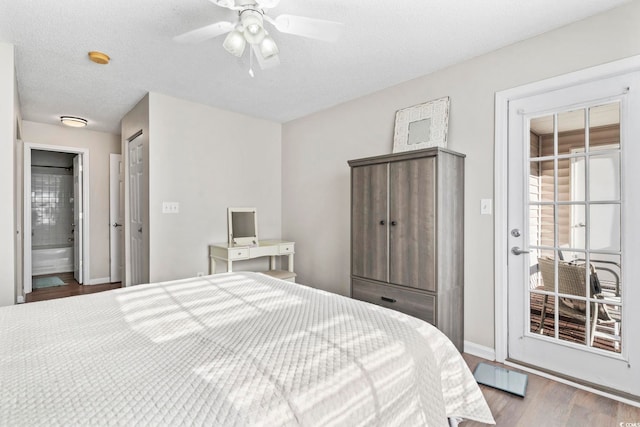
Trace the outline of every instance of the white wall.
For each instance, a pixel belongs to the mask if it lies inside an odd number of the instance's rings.
[[[480,199],[493,197],[494,103],[495,92],[640,53],[640,1],[628,5],[476,58],[451,67],[284,125],[282,143],[283,235],[297,241],[296,268],[300,282],[345,295],[349,295],[349,214],[349,170],[346,160],[391,152],[395,112],[400,109],[447,95],[451,97],[449,132],[449,148],[466,154],[465,211],[465,340],[487,347],[494,347],[494,333],[493,216],[480,216]]]
[[[207,244],[227,241],[227,207],[257,207],[259,238],[279,238],[281,233],[281,125],[155,93],[149,93],[149,179],[150,281],[157,281],[194,276],[199,272],[208,273]],[[162,214],[162,201],[180,202],[180,214]],[[253,264],[237,263],[238,269],[247,268]],[[263,269],[268,268],[265,259]]]
[[[110,255],[109,248],[109,153],[120,153],[120,136],[101,132],[33,122],[24,120],[22,128],[23,142],[89,149],[90,217],[90,273],[89,282],[109,280],[109,259]],[[22,164],[20,164],[16,176],[22,179]],[[23,150],[21,143],[19,151]]]
[[[14,200],[14,149],[15,145],[17,112],[16,105],[16,85],[14,65],[14,46],[0,42],[0,200],[4,200],[7,204]],[[15,259],[14,255],[15,247],[15,235],[14,210],[5,208],[0,211],[0,242],[4,242],[0,247],[0,276],[2,280],[0,284],[0,306],[10,305],[15,303]]]

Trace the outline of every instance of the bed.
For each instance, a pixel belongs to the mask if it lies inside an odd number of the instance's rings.
[[[493,424],[493,418],[481,392],[460,354],[443,334],[425,322],[391,310],[256,273],[238,272],[144,285],[95,294],[0,308],[0,425],[147,425],[151,426],[202,425],[322,426],[393,425],[445,426],[458,418]]]

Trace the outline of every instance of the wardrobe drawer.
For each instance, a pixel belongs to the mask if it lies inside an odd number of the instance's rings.
[[[423,320],[435,325],[436,323],[435,311],[436,303],[436,297],[432,295],[399,288],[362,280],[352,278],[352,298],[372,303],[381,306],[399,311]]]

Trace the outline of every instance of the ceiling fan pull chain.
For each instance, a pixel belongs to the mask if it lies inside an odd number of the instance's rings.
[[[253,49],[250,48],[249,51],[250,61],[249,74],[252,78],[254,77],[253,64]]]

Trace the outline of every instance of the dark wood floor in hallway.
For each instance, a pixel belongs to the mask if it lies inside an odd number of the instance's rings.
[[[34,289],[31,293],[27,294],[26,299],[26,303],[62,298],[77,295],[87,294],[105,291],[120,288],[121,282],[95,285],[81,285],[74,279],[72,271],[67,273],[59,273],[33,277],[36,278],[57,276],[63,281],[63,285],[38,289]]]

